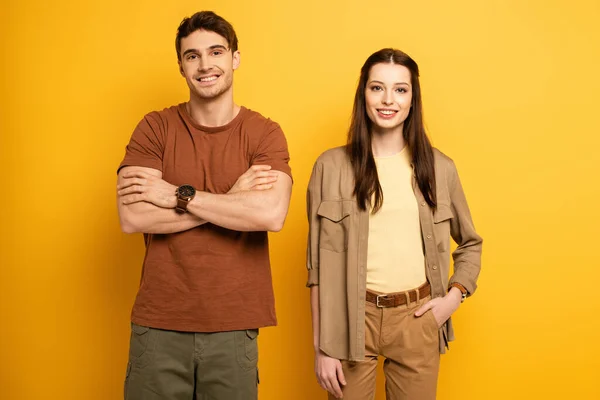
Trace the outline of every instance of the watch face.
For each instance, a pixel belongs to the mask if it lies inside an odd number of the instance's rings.
[[[183,185],[178,188],[178,193],[180,197],[185,198],[189,198],[194,196],[195,194],[195,188],[190,185]]]

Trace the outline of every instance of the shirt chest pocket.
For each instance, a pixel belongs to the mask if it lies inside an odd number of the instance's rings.
[[[440,252],[445,252],[449,251],[450,231],[450,222],[453,217],[453,214],[450,205],[439,203],[435,212],[433,216],[435,238],[436,238],[438,250]]]
[[[352,208],[352,201],[334,200],[332,201],[322,201],[318,208],[317,213],[320,219],[319,248],[335,252],[343,252],[347,250],[348,246],[348,234],[349,232]]]

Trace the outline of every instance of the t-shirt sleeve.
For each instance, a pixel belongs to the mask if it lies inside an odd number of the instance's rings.
[[[165,136],[160,122],[150,114],[144,117],[136,127],[126,148],[125,156],[117,171],[126,166],[136,166],[156,169],[162,171],[163,167],[163,159]]]
[[[283,172],[290,176],[293,179],[289,162],[290,158],[286,139],[284,134],[279,125],[275,123],[270,124],[266,134],[263,136],[251,161],[251,165],[269,165],[273,168],[271,169]]]

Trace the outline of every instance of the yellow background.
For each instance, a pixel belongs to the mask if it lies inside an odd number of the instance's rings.
[[[456,160],[477,226],[485,241],[480,290],[456,315],[457,339],[442,360],[438,399],[600,399],[599,301],[597,291],[600,275],[598,240],[600,184],[598,176],[600,65],[600,2],[591,0],[423,1],[169,1],[23,1],[3,2],[0,29],[2,59],[0,74],[1,181],[0,322],[0,399],[121,399],[129,336],[128,319],[139,279],[143,249],[142,236],[121,234],[115,206],[115,171],[133,128],[145,113],[187,100],[187,88],[177,69],[173,38],[181,18],[201,9],[212,9],[232,22],[239,36],[243,63],[235,78],[236,101],[278,121],[287,133],[296,183],[285,230],[272,236],[272,263],[280,327],[262,330],[260,337],[260,399],[324,399],[314,377],[304,254],[307,226],[304,214],[305,189],[313,161],[323,150],[344,143],[355,86],[361,65],[369,54],[383,47],[394,46],[411,54],[421,66],[426,122],[434,144]]]

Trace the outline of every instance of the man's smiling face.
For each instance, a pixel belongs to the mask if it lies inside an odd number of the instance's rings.
[[[218,97],[231,89],[233,81],[233,71],[239,67],[240,61],[239,51],[232,53],[226,39],[215,32],[203,30],[197,30],[181,40],[180,71],[185,78],[190,89],[191,95],[206,100]]]

